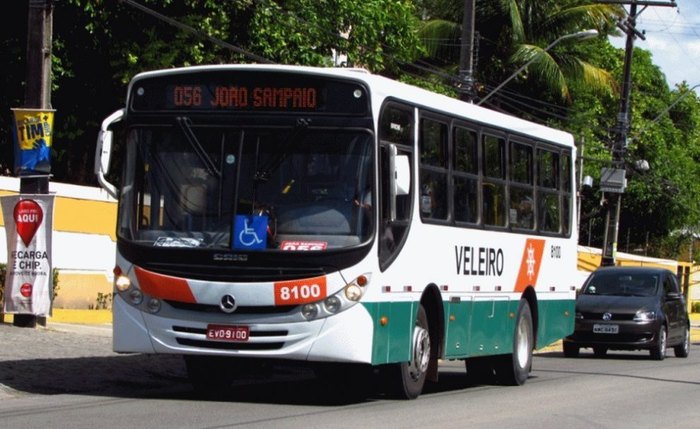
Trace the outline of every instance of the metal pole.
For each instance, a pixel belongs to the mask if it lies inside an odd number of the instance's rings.
[[[623,29],[627,34],[623,75],[623,83],[620,102],[620,109],[617,120],[616,135],[611,147],[612,158],[615,168],[624,170],[624,160],[627,148],[627,136],[630,124],[629,118],[631,83],[631,72],[634,44],[634,39],[637,35],[644,36],[636,31],[637,6],[668,6],[675,7],[675,3],[662,3],[631,0],[621,1],[605,0],[600,3],[630,3],[629,17],[627,21],[627,27]],[[618,239],[622,192],[608,192],[608,207],[601,259],[601,266],[615,265]]]
[[[30,0],[28,14],[27,45],[27,81],[25,93],[25,108],[50,109],[52,45],[53,11],[53,0]],[[49,194],[49,175],[37,175],[20,178],[20,194]],[[15,314],[13,318],[13,326],[22,327],[36,327],[38,321],[41,326],[46,326],[46,318],[28,314]]]
[[[474,84],[474,36],[475,14],[475,0],[465,0],[461,33],[461,37],[459,81],[461,86],[460,91],[460,99],[464,101],[473,102],[475,97]]]

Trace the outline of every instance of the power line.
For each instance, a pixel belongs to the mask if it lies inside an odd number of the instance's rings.
[[[132,0],[120,0],[121,2],[152,16],[173,26],[180,29],[196,35],[224,48],[228,49],[241,54],[248,58],[262,63],[273,64],[274,62],[268,59],[216,38],[194,28],[153,10]]]
[[[208,40],[217,45],[241,54],[256,61],[270,64],[275,62],[273,61],[211,36],[203,32],[140,4],[133,0],[120,0],[121,2],[182,30]],[[408,62],[397,58],[391,54],[382,51],[381,55],[399,65],[404,73],[420,79],[426,79],[426,76],[413,73],[407,69],[414,69],[427,74],[437,77],[451,87],[456,87],[460,82],[459,77],[449,73],[423,60],[418,60],[414,62]],[[565,114],[570,110],[565,107],[552,104],[515,93],[510,93],[514,96],[529,100],[538,104],[555,108],[565,111],[559,114],[511,97],[509,105],[514,112],[519,112],[523,115],[530,114],[534,111],[546,116],[561,120],[567,120]],[[335,32],[329,31],[314,22],[310,22],[301,17],[296,13],[276,5],[285,14],[305,25],[312,25],[339,40],[343,37]],[[263,7],[267,6],[267,0],[254,0],[257,4]],[[525,109],[515,107],[512,103],[525,107]],[[389,47],[382,43],[383,48]],[[502,95],[502,99],[509,98]],[[337,49],[338,45],[332,46]]]

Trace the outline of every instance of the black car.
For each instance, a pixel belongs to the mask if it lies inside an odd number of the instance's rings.
[[[626,267],[613,266],[602,267],[591,273],[581,289],[576,302],[575,332],[564,339],[563,348],[565,357],[577,357],[581,348],[592,347],[596,356],[604,356],[608,350],[649,350],[652,359],[661,360],[665,358],[667,347],[673,347],[676,357],[688,357],[690,345],[690,324],[685,300],[680,291],[676,275],[667,269],[647,267]]]

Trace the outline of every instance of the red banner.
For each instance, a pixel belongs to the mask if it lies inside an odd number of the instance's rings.
[[[14,195],[0,197],[7,241],[8,257],[4,290],[4,299],[3,308],[5,313],[27,314],[51,316],[51,299],[53,280],[51,257],[53,209],[54,195]]]

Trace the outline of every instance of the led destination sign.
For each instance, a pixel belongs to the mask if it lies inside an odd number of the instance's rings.
[[[184,72],[177,74],[148,77],[135,81],[131,89],[130,106],[133,111],[144,112],[171,111],[187,112],[198,111],[293,112],[359,114],[367,114],[369,110],[368,93],[364,86],[356,82],[325,78],[319,76],[273,72],[227,71],[208,71]]]
[[[318,92],[317,88],[299,87],[256,87],[250,88],[243,86],[223,86],[205,87],[201,85],[179,85],[167,87],[167,95],[172,105],[177,108],[210,108],[214,109],[221,108],[244,109],[248,108],[259,109],[305,110],[316,110],[318,106]]]

